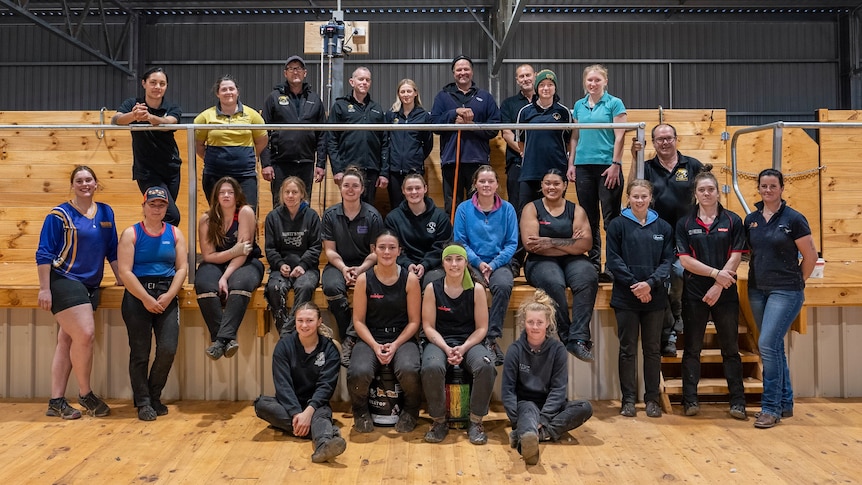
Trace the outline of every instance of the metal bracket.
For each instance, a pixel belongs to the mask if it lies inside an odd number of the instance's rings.
[[[99,117],[100,121],[100,125],[105,125],[105,113],[108,109],[105,107],[100,108],[100,113]],[[96,135],[99,140],[103,139],[105,135],[105,130],[103,129],[101,130],[96,130]]]

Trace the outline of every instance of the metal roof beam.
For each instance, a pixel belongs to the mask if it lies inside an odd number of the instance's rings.
[[[507,0],[502,0],[498,7],[498,12],[503,15],[502,22],[502,39],[494,56],[493,62],[490,75],[495,78],[499,73],[506,55],[509,47],[520,24],[520,19],[524,9],[522,7],[522,0],[513,0],[515,4],[503,5],[502,2]]]

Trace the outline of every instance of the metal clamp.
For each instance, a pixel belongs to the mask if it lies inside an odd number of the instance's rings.
[[[104,125],[105,123],[105,113],[108,109],[106,107],[102,107],[100,110],[100,125]],[[105,131],[103,128],[102,130],[98,130],[96,131],[96,135],[99,140],[103,139],[105,135]]]

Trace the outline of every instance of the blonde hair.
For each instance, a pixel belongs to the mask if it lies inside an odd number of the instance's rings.
[[[582,77],[582,83],[584,86],[584,91],[586,95],[587,93],[585,84],[587,76],[591,71],[595,71],[599,73],[609,82],[608,71],[604,65],[600,64],[595,64],[588,66],[584,69]],[[603,91],[607,92],[608,87],[606,83]]]
[[[519,307],[516,313],[515,318],[517,333],[519,334],[524,331],[527,311],[535,311],[544,313],[548,323],[547,328],[547,336],[552,337],[557,337],[556,314],[557,309],[555,303],[547,293],[540,289],[536,289],[532,297],[523,302]]]
[[[411,86],[414,90],[415,94],[414,102],[415,106],[422,106],[421,100],[418,87],[413,79],[405,78],[398,82],[396,86],[396,93],[395,100],[391,108],[393,112],[400,112],[402,105],[399,94],[401,87],[406,84]]]
[[[332,329],[326,325],[322,318],[321,311],[317,304],[311,301],[307,301],[299,305],[294,308],[294,315],[303,310],[308,310],[316,312],[319,323],[319,325],[317,333],[321,336],[332,339],[333,333]]]

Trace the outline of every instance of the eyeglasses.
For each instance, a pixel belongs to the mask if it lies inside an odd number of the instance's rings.
[[[662,144],[669,143],[673,142],[676,138],[677,137],[663,137],[661,138],[654,138],[653,141],[655,143]]]
[[[301,67],[287,67],[286,66],[285,71],[294,72],[300,72],[305,71],[305,68]]]

